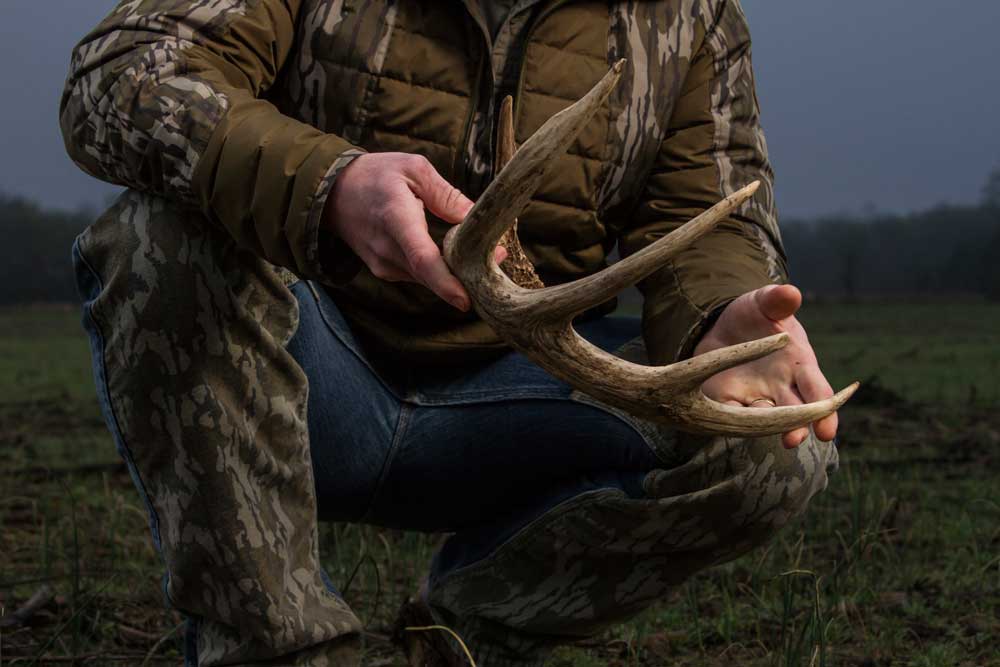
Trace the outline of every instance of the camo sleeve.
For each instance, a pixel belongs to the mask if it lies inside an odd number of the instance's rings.
[[[725,305],[747,291],[786,280],[786,264],[778,227],[773,195],[773,176],[760,123],[752,66],[748,24],[737,0],[724,0],[717,11],[709,14],[713,22],[701,27],[702,43],[693,56],[680,98],[669,120],[661,146],[636,211],[620,240],[622,255],[628,255],[668,233],[750,182],[758,180],[762,183],[753,200],[639,286],[644,295],[643,330],[651,360],[662,365],[689,356],[701,335]]]
[[[333,242],[320,232],[323,206],[337,172],[359,153],[347,141],[287,117],[262,97],[273,83],[293,45],[299,0],[125,0],[75,48],[61,106],[60,122],[68,152],[81,168],[97,178],[161,196],[202,211],[210,220],[222,224],[239,243],[265,259],[305,277],[329,279]]]

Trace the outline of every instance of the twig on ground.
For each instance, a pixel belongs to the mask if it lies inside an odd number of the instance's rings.
[[[117,625],[120,633],[131,639],[148,642],[153,642],[157,641],[161,638],[160,634],[147,632],[131,626],[117,619]]]
[[[176,633],[181,628],[186,624],[182,621],[160,638],[147,653],[142,663],[141,667],[146,667],[151,662],[155,660],[162,660],[165,659],[161,657],[159,658],[155,657],[155,654],[163,644],[166,641]]]
[[[425,632],[444,631],[453,637],[460,645],[470,663],[471,667],[477,667],[476,663],[472,656],[470,651],[461,637],[453,630],[447,626],[439,625],[430,625],[432,626],[412,627],[404,627],[405,632]]]
[[[62,634],[69,624],[75,622],[82,612],[92,603],[113,583],[115,576],[112,576],[98,589],[87,597],[83,602],[78,605],[69,618],[58,627],[53,635],[43,646],[39,652],[40,655],[33,658],[34,662],[30,664],[45,664],[39,662],[44,654],[56,641],[60,639]]]
[[[0,617],[0,628],[8,628],[24,624],[34,616],[39,611],[53,601],[54,597],[54,591],[48,584],[44,584],[30,597],[24,605],[11,614],[6,616]]]

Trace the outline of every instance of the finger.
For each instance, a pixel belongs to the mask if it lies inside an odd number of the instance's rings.
[[[413,192],[434,215],[447,222],[454,224],[461,222],[473,206],[473,202],[464,195],[440,175],[427,159],[420,156],[413,156],[405,172],[408,178],[410,187]]]
[[[376,258],[367,263],[372,275],[381,280],[389,282],[414,282],[409,272],[399,267],[393,263],[384,259]]]
[[[416,281],[424,285],[441,298],[463,312],[469,310],[470,306],[469,298],[464,288],[447,266],[439,250],[425,229],[415,225],[397,226],[394,231],[404,261]]]
[[[498,265],[503,263],[507,258],[509,253],[503,246],[496,246],[494,253],[494,260]]]
[[[834,391],[818,366],[799,366],[795,376],[796,387],[805,401],[811,402],[825,399],[833,396]],[[836,436],[840,420],[836,412],[814,423],[813,428],[818,439],[822,441],[832,441]]]
[[[801,445],[808,438],[809,434],[808,428],[801,428],[782,435],[782,444],[785,449],[794,449]]]
[[[754,294],[757,304],[762,314],[774,321],[779,321],[790,317],[796,313],[802,304],[802,293],[795,287],[791,285],[772,285],[757,290]]]
[[[783,434],[782,439],[782,443],[785,448],[791,449],[797,447],[809,437],[809,431],[808,427],[801,427]],[[799,394],[792,387],[788,387],[776,391],[776,401],[779,406],[785,406],[800,405],[804,402]]]
[[[392,237],[385,235],[380,235],[367,239],[365,245],[358,249],[358,255],[373,275],[377,278],[391,282],[416,282],[409,270],[402,261],[397,242]]]

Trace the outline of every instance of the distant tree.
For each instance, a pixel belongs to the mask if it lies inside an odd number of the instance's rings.
[[[1000,209],[1000,167],[996,167],[989,175],[982,191],[983,205],[989,208]]]
[[[837,265],[838,277],[845,295],[850,300],[855,300],[858,295],[860,282],[862,277],[864,248],[866,241],[865,226],[856,222],[850,222],[841,225],[832,248]]]
[[[72,302],[77,298],[70,258],[70,251],[74,238],[92,219],[92,214],[82,211],[71,213],[41,209],[37,204],[22,198],[5,196],[0,192],[0,236],[4,241],[0,246],[0,305],[39,302]]]

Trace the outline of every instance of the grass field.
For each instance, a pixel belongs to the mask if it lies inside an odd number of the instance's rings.
[[[834,385],[865,379],[865,386],[843,415],[841,469],[802,522],[788,528],[766,548],[695,577],[634,621],[554,655],[551,667],[588,666],[744,665],[777,667],[833,665],[938,667],[1000,665],[1000,412],[1000,304],[945,304],[809,306],[802,316]],[[179,665],[181,618],[163,607],[158,558],[149,541],[144,511],[102,425],[92,393],[87,346],[74,308],[44,307],[0,311],[0,666],[47,664],[112,665]],[[367,665],[404,665],[386,639],[397,605],[416,588],[437,538],[355,526],[322,526],[325,566],[367,625]]]

